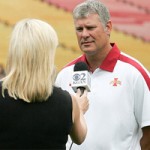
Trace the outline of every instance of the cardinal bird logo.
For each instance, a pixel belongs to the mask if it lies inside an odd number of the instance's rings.
[[[118,78],[114,78],[114,80],[109,83],[113,86],[116,86],[121,85],[121,81],[118,80]]]

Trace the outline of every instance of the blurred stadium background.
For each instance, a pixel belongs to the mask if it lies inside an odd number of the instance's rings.
[[[25,18],[35,18],[43,20],[49,23],[54,27],[57,32],[59,38],[60,44],[57,50],[56,55],[56,61],[55,63],[58,71],[67,63],[82,54],[78,46],[74,29],[73,21],[72,16],[72,10],[76,4],[77,4],[85,0],[23,0],[0,0],[0,64],[3,64],[5,67],[8,50],[9,38],[11,34],[13,27],[18,20]],[[126,53],[136,58],[150,71],[150,10],[150,0],[100,0],[107,5],[109,9],[112,17],[113,25],[113,29],[111,37],[111,42],[117,43],[121,50]]]

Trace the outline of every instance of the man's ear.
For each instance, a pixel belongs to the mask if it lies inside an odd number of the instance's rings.
[[[111,20],[109,20],[106,25],[106,26],[105,30],[108,35],[110,35],[112,28],[112,24]]]

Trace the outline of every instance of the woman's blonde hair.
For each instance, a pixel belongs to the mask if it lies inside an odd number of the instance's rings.
[[[45,22],[37,19],[26,19],[19,21],[15,26],[11,38],[9,48],[8,60],[6,66],[6,76],[3,80],[2,87],[3,96],[5,96],[4,93],[5,89],[7,89],[9,96],[10,96],[16,99],[19,98],[27,102],[45,101],[52,93],[56,73],[54,63],[55,55],[55,51],[57,47],[58,43],[58,38],[56,33],[52,26]]]

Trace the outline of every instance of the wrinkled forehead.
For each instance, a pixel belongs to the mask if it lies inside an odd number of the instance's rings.
[[[88,15],[75,19],[74,18],[74,23],[77,24],[81,24],[79,23],[83,24],[81,23],[86,24],[90,24],[94,23],[92,24],[96,23],[100,23],[101,22],[99,18],[98,14],[86,14]]]

